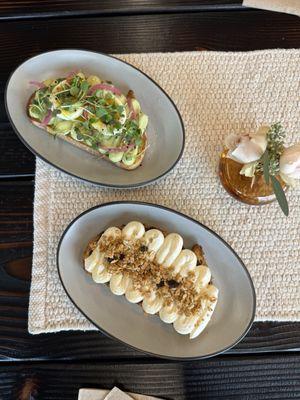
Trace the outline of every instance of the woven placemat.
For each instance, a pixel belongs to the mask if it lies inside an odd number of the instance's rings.
[[[300,50],[273,50],[244,53],[195,52],[179,53],[122,55],[121,58],[143,70],[161,85],[176,103],[183,118],[186,130],[186,146],[182,159],[168,176],[159,182],[144,188],[125,191],[99,188],[70,177],[37,159],[34,213],[34,251],[29,313],[29,332],[36,333],[75,329],[86,330],[94,328],[69,301],[60,283],[56,268],[56,250],[59,239],[67,224],[80,213],[92,206],[110,201],[121,200],[138,200],[155,202],[180,211],[202,222],[222,236],[240,254],[251,274],[257,291],[257,320],[285,320],[294,321],[300,319],[299,296],[300,226],[300,188],[288,191],[288,196],[291,212],[287,219],[275,203],[261,207],[251,207],[235,201],[222,188],[217,173],[218,160],[224,138],[228,133],[253,130],[259,125],[281,121],[289,133],[288,142],[300,141],[300,104],[299,100],[300,86],[299,76]]]

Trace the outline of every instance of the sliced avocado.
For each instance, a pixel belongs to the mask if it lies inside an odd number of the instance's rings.
[[[128,166],[133,165],[136,160],[136,157],[138,153],[138,148],[136,147],[132,150],[128,151],[123,155],[122,160],[123,163]]]
[[[100,78],[98,76],[92,75],[87,78],[87,82],[92,86],[98,84],[102,83],[101,82]]]
[[[58,133],[66,134],[70,132],[73,126],[73,122],[71,121],[67,121],[63,120],[56,123],[54,127],[55,131]]]
[[[39,120],[40,122],[42,118],[40,110],[39,111],[38,107],[33,104],[32,103],[29,107],[29,115],[33,118]]]
[[[106,124],[104,124],[99,118],[99,120],[93,123],[92,122],[92,127],[98,131],[101,132],[106,129]]]
[[[101,141],[101,145],[105,147],[118,147],[118,146],[120,143],[120,137],[110,136],[112,137],[102,138]]]
[[[107,154],[108,152],[108,151],[100,148],[98,149],[101,154]]]
[[[109,158],[111,161],[117,163],[115,162],[119,162],[121,161],[124,154],[124,152],[118,152],[116,153],[111,153],[109,154]]]
[[[132,98],[131,101],[132,107],[137,115],[141,112],[141,108],[139,102],[134,98]]]
[[[142,113],[141,113],[139,117],[138,125],[140,130],[141,130],[143,134],[144,133],[147,127],[148,123],[148,116]]]

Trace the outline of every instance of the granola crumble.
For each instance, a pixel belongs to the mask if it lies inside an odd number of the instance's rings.
[[[149,251],[142,239],[133,241],[124,240],[123,238],[113,238],[102,237],[98,244],[100,251],[105,254],[107,270],[114,275],[120,273],[131,278],[133,288],[145,296],[154,291],[158,293],[162,297],[164,306],[169,306],[174,303],[179,313],[187,316],[191,316],[199,313],[203,309],[203,304],[208,297],[205,293],[198,293],[194,288],[195,274],[191,270],[186,277],[182,277],[179,273],[175,274],[172,268],[163,268],[154,260],[155,254]],[[94,241],[92,247],[96,246]]]

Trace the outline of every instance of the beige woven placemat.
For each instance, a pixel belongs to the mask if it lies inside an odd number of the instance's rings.
[[[217,174],[218,159],[225,136],[230,132],[251,130],[261,124],[281,121],[289,133],[289,142],[300,141],[300,104],[299,100],[300,86],[299,76],[300,50],[274,50],[261,52],[239,53],[200,52],[156,54],[140,54],[122,55],[121,58],[142,69],[160,84],[169,94],[177,105],[184,120],[186,131],[186,146],[182,159],[173,171],[164,180],[144,188],[124,191],[99,188],[70,177],[37,159],[34,213],[34,251],[29,313],[29,332],[35,333],[74,329],[88,330],[94,328],[69,301],[59,281],[55,258],[58,241],[67,224],[81,212],[94,205],[115,200],[139,200],[155,202],[173,208],[193,217],[216,231],[239,253],[251,273],[257,291],[257,320],[299,320],[300,240],[299,230],[300,220],[300,189],[290,190],[288,196],[291,212],[288,219],[282,214],[276,203],[261,207],[253,207],[242,204],[232,199],[221,186]]]

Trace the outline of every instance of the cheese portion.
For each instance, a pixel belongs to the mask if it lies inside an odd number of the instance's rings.
[[[189,316],[189,317],[184,315],[180,315],[173,324],[174,329],[179,333],[182,334],[189,334],[193,331],[195,324],[198,319],[198,317],[197,315],[193,316]]]
[[[206,291],[209,296],[215,299],[216,300],[205,300],[205,305],[204,305],[202,313],[198,317],[197,321],[193,329],[190,333],[190,339],[192,339],[196,338],[199,334],[203,332],[209,322],[214,311],[217,303],[218,295],[219,292],[217,288],[213,285],[209,285]]]
[[[143,224],[137,221],[131,221],[133,222],[129,222],[122,230],[122,236],[127,240],[137,240],[142,238],[145,233],[145,228]]]
[[[181,236],[179,234],[175,233],[170,233],[172,234],[167,235],[162,245],[159,249],[156,255],[156,262],[164,267],[170,267],[177,257],[182,249],[183,244],[183,240]]]
[[[178,317],[178,315],[176,307],[174,304],[170,304],[172,305],[162,307],[160,311],[159,312],[160,319],[164,322],[169,324],[175,322]]]
[[[186,249],[185,249],[180,252],[180,253],[172,265],[174,269],[174,274],[180,273],[181,276],[185,277],[189,274],[187,273],[195,269],[197,262],[197,258],[194,252],[190,250]]]
[[[158,295],[160,294],[152,292],[150,295],[146,296],[145,297],[142,303],[142,306],[145,312],[151,314],[155,314],[160,311],[161,308],[163,304],[163,299]]]
[[[132,303],[138,303],[142,301],[144,297],[139,290],[136,290],[133,285],[132,281],[131,279],[125,293],[125,296],[128,301]]]
[[[144,242],[148,249],[148,251],[153,252],[153,256],[154,256],[164,243],[164,236],[161,231],[160,231],[156,229],[152,229],[150,230],[149,230],[145,233],[143,238]]]
[[[100,259],[100,250],[98,246],[97,246],[89,256],[90,257],[85,258],[84,262],[84,266],[86,270],[87,271],[91,273],[92,273],[93,270],[97,265]]]
[[[101,254],[98,262],[96,266],[93,268],[92,273],[92,279],[97,283],[108,283],[111,278],[112,274],[108,272],[107,268],[106,267],[105,255],[103,254]]]
[[[195,289],[199,294],[200,292],[200,291],[208,285],[211,279],[211,272],[209,268],[207,266],[201,265],[202,266],[197,266],[194,271],[195,275],[195,279],[194,283]]]
[[[110,290],[116,295],[121,295],[125,294],[130,282],[130,278],[129,278],[120,273],[113,275],[110,280]]]

